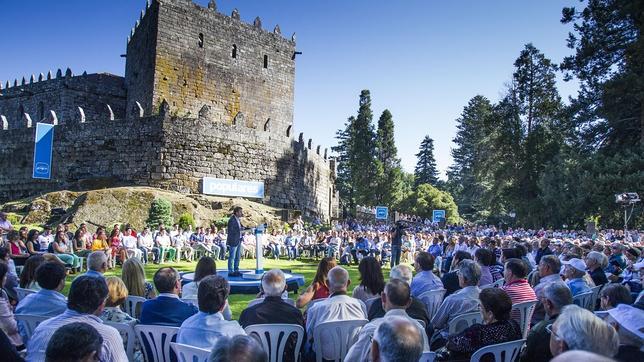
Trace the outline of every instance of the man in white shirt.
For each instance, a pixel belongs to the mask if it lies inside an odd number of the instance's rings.
[[[563,281],[560,275],[561,267],[561,262],[555,255],[547,255],[542,257],[538,265],[538,271],[540,279],[538,284],[533,288],[538,301],[532,316],[532,323],[535,324],[541,321],[545,318],[545,312],[544,307],[541,301],[544,296],[543,292],[546,286],[552,283]]]
[[[339,321],[367,319],[367,313],[365,304],[361,301],[347,295],[347,290],[350,283],[348,272],[340,266],[336,266],[330,270],[327,276],[328,287],[331,294],[328,298],[315,304],[308,309],[307,313],[306,332],[310,343],[321,343],[323,359],[329,359],[336,354],[334,349],[339,347],[334,344],[332,339],[327,336],[322,336],[321,341],[313,341],[314,332],[314,328],[321,323],[332,321]]]
[[[364,326],[361,330],[357,341],[350,349],[344,361],[351,362],[369,361],[371,357],[371,349],[374,332],[384,322],[393,317],[400,317],[405,318],[412,322],[416,327],[423,340],[424,350],[429,351],[429,346],[427,338],[422,326],[415,320],[408,315],[405,310],[411,303],[411,291],[409,285],[404,281],[397,279],[393,279],[386,284],[384,291],[381,295],[382,303],[386,313],[383,318],[376,318]]]
[[[137,238],[132,234],[132,230],[130,227],[126,227],[125,231],[121,236],[121,241],[122,247],[126,253],[128,258],[132,257],[136,258],[140,260],[142,259],[142,252],[137,246]]]
[[[47,251],[49,244],[54,241],[54,236],[51,232],[51,228],[49,226],[45,226],[43,232],[38,237],[38,242],[40,246],[40,251]]]

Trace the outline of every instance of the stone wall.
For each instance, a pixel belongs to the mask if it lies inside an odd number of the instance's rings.
[[[50,110],[54,111],[60,124],[78,121],[82,118],[78,107],[82,108],[86,119],[92,119],[109,118],[108,104],[114,114],[114,118],[123,118],[125,114],[125,108],[126,96],[123,77],[107,74],[84,74],[80,76],[74,76],[69,68],[64,75],[60,69],[56,74],[32,76],[30,80],[15,81],[13,86],[2,89],[0,93],[0,114],[5,116],[11,129],[26,127],[27,123],[26,114],[30,117],[34,127],[36,122],[50,118]]]
[[[207,9],[186,0],[169,0],[164,2],[153,1],[133,30],[133,34],[128,46],[126,73],[128,85],[128,109],[133,108],[136,100],[142,104],[145,114],[155,114],[162,101],[167,100],[175,113],[180,116],[195,116],[205,103],[211,108],[212,117],[215,121],[229,124],[240,123],[247,127],[292,136],[295,63],[294,59],[295,41],[283,38],[278,27],[271,32],[263,30],[258,17],[252,25],[241,22],[236,11],[229,17],[217,12],[213,1]],[[149,70],[155,72],[151,83]]]

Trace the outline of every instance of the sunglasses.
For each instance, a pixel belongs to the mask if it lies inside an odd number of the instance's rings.
[[[552,329],[553,324],[550,324],[545,327],[545,328],[547,332],[555,337],[556,339],[561,340],[561,337],[556,334]]]

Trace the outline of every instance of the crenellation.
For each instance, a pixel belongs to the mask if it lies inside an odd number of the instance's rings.
[[[23,118],[22,116],[23,122],[24,125],[25,123],[26,127],[27,128],[32,128],[33,123],[32,120],[31,115],[30,117],[29,113],[23,112]]]
[[[50,110],[47,115],[47,117],[46,119],[48,123],[50,123],[55,126],[59,124],[58,118],[56,113],[54,110]]]
[[[30,79],[29,83],[32,84],[35,82],[35,77],[33,73],[30,78]]]
[[[86,118],[85,113],[82,107],[79,106],[77,107],[79,115],[78,122],[80,123],[84,123],[86,122]]]
[[[44,74],[42,72],[39,74],[38,81],[40,82],[44,80],[45,78]]]
[[[8,130],[9,128],[9,124],[6,116],[2,115],[0,115],[0,125],[2,130]]]
[[[56,73],[56,78],[61,78],[62,76],[62,71],[59,67]]]

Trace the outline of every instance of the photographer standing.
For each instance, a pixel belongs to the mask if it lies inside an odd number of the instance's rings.
[[[392,268],[400,263],[401,249],[402,241],[402,237],[404,232],[404,228],[401,222],[399,220],[392,229],[391,246],[391,254],[390,267]]]

